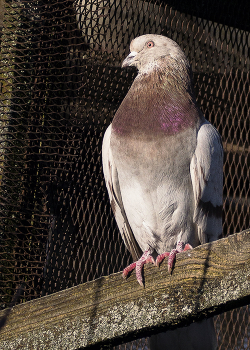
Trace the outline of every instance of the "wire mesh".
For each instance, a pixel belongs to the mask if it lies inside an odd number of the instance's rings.
[[[210,3],[194,1],[192,5],[180,0],[173,2],[126,0],[89,0],[7,1],[0,3],[6,10],[0,12],[1,53],[0,168],[0,250],[1,272],[0,286],[1,308],[8,306],[19,284],[24,282],[25,288],[20,301],[24,302],[51,293],[118,271],[131,262],[131,256],[125,249],[111,212],[102,174],[101,161],[101,146],[103,134],[136,75],[136,71],[120,69],[121,62],[129,50],[129,44],[132,38],[147,33],[153,33],[165,35],[178,42],[188,57],[192,65],[197,100],[206,118],[216,126],[222,136],[224,151],[224,236],[249,228],[249,173],[250,157],[249,110],[250,106],[249,83],[249,52],[250,42],[247,4],[218,0]],[[249,306],[218,316],[215,321],[220,349],[249,349]],[[120,349],[147,349],[147,338],[118,347]]]

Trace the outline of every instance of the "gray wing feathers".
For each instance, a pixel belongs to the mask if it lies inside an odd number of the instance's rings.
[[[104,136],[102,148],[102,159],[104,176],[109,196],[112,209],[115,216],[118,227],[123,239],[125,245],[132,255],[134,261],[138,260],[142,253],[142,252],[134,237],[126,216],[122,201],[117,170],[113,160],[112,153],[110,147],[110,141],[111,131],[112,125],[110,125],[106,131]]]
[[[195,200],[194,221],[198,226],[198,233],[201,244],[218,239],[222,232],[222,201],[223,179],[223,150],[220,136],[216,129],[208,122],[206,120],[201,126],[198,132],[197,139],[197,145],[195,153],[191,161],[190,169],[194,195]]]

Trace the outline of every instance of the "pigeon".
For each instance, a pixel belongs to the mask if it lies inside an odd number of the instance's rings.
[[[217,240],[222,233],[223,149],[219,133],[204,117],[196,102],[193,86],[191,66],[184,53],[176,42],[164,36],[151,34],[136,37],[130,44],[130,53],[122,63],[122,67],[137,67],[138,74],[116,113],[111,124],[107,129],[103,139],[102,154],[103,170],[112,210],[125,245],[132,255],[134,262],[123,270],[124,279],[135,269],[137,281],[143,286],[144,282],[142,275],[143,264],[151,263],[159,266],[163,259],[168,258],[168,269],[171,274],[177,254],[207,242]],[[197,335],[197,327],[192,325],[193,333]],[[211,343],[208,348],[212,349],[217,348]],[[175,349],[181,349],[181,345],[176,345]],[[195,345],[189,349],[196,349]],[[211,322],[205,319],[205,323]]]

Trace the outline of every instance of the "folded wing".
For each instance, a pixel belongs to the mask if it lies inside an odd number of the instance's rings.
[[[129,224],[126,215],[123,205],[120,189],[118,176],[116,167],[114,163],[110,146],[110,138],[112,125],[110,125],[106,131],[104,136],[102,150],[102,157],[103,169],[106,185],[108,192],[112,209],[120,232],[122,236],[124,242],[127,248],[132,255],[134,261],[138,260],[141,256],[142,252],[137,242],[136,241]]]
[[[194,221],[198,227],[198,233],[201,244],[218,239],[222,232],[222,207],[223,173],[223,150],[220,136],[216,129],[208,122],[204,121],[198,132],[197,139],[197,145],[196,150],[191,161],[190,169],[194,195],[195,200]]]

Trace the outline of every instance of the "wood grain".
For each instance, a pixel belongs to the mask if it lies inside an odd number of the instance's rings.
[[[99,349],[106,344],[113,344],[144,336],[167,327],[172,328],[180,325],[187,324],[195,320],[250,303],[250,229],[218,241],[200,246],[192,250],[178,254],[172,275],[168,274],[166,261],[158,268],[152,265],[145,266],[145,288],[140,287],[137,282],[134,273],[124,282],[121,272],[101,278],[51,295],[15,306],[9,314],[4,311],[0,311],[0,320],[4,320],[6,314],[6,321],[0,332],[0,349],[77,349],[90,347]]]

